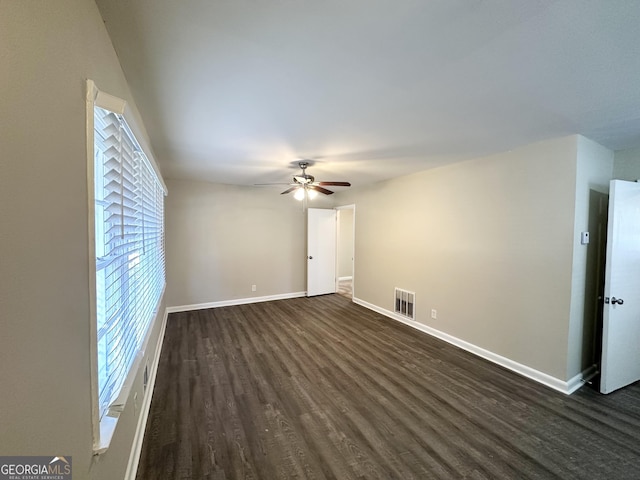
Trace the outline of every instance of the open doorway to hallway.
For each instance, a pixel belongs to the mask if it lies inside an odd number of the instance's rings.
[[[350,299],[354,297],[354,256],[355,234],[355,205],[347,205],[345,206],[337,207],[337,268],[337,293]]]

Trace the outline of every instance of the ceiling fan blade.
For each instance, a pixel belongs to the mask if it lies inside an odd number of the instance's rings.
[[[309,185],[308,188],[319,192],[328,195],[333,194],[334,192],[327,189],[321,187],[317,185]]]
[[[294,186],[282,192],[281,191],[281,195],[287,194],[293,191],[298,189],[299,188],[298,186]]]
[[[257,183],[252,185],[257,186],[265,186],[282,185],[292,185],[291,183],[283,182],[279,183]]]
[[[332,181],[324,181],[322,182],[318,182],[318,185],[323,186],[342,186],[349,187],[352,185],[348,182]]]

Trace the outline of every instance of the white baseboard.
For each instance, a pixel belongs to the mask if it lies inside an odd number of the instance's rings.
[[[262,302],[303,297],[306,296],[306,291],[301,292],[293,292],[289,293],[257,297],[253,297],[229,300],[196,304],[176,306],[172,306],[167,308],[168,313],[172,313],[213,308]]]
[[[577,390],[598,372],[595,365],[574,377],[568,381],[564,381],[552,376],[477,346],[453,336],[418,322],[401,316],[395,313],[360,299],[354,297],[353,302],[428,334],[499,365],[562,393],[569,395]]]
[[[155,353],[152,361],[146,390],[144,396],[131,450],[124,479],[125,480],[135,480],[137,470],[141,453],[146,425],[150,408],[155,383],[160,356],[163,343],[168,315],[168,308],[165,310],[157,342]]]

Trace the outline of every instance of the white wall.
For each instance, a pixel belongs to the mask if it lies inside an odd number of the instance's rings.
[[[335,205],[356,204],[355,267],[358,299],[392,311],[393,288],[397,286],[416,292],[417,321],[465,341],[563,381],[567,379],[567,356],[573,257],[577,137],[573,136],[534,144],[501,154],[423,172],[336,194]],[[430,309],[437,309],[437,320],[430,319]]]
[[[0,317],[0,454],[5,455],[72,455],[75,478],[118,479],[124,475],[137,418],[129,401],[123,413],[109,451],[103,456],[93,458],[90,385],[89,304],[88,210],[85,110],[85,80],[91,77],[104,92],[132,101],[128,86],[96,6],[92,0],[59,0],[52,2],[38,0],[1,1],[0,6]],[[151,345],[155,344],[160,327],[156,322]],[[140,399],[139,378],[131,394],[137,391]]]
[[[268,188],[247,187],[178,180],[168,180],[169,194],[166,211],[166,246],[168,286],[167,305],[180,306],[302,292],[306,291],[306,217],[303,213],[301,203],[293,199],[291,195],[281,196],[278,191]],[[252,292],[251,285],[256,285],[257,290]]]
[[[566,377],[571,378],[599,361],[595,356],[597,349],[594,344],[596,332],[598,274],[604,266],[604,259],[599,256],[600,251],[604,245],[606,234],[606,208],[610,182],[613,172],[614,152],[582,136],[577,137],[577,166],[575,194],[575,218],[573,243],[572,290],[567,370]],[[581,232],[590,232],[590,244],[581,245]]]

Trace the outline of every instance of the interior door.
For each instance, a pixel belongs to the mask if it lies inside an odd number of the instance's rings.
[[[610,188],[610,192],[608,226],[603,317],[603,334],[600,391],[606,394],[640,380],[640,183],[612,180]]]
[[[308,208],[307,213],[307,296],[321,295],[336,292],[336,276],[337,250],[336,246],[337,238],[337,211],[332,209],[322,209]]]

